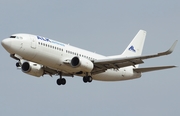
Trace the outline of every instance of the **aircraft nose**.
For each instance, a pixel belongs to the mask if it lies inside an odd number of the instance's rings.
[[[4,39],[4,41],[3,39],[1,43],[2,45],[5,49],[10,49],[11,45],[11,43],[10,39]]]

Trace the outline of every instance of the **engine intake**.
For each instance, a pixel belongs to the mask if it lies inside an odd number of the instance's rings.
[[[76,56],[77,57],[73,57],[71,61],[71,65],[72,67],[77,69],[77,71],[91,72],[94,67],[94,64],[89,60],[84,58],[80,58]]]
[[[24,62],[21,67],[21,68],[23,72],[28,74],[31,75],[38,77],[42,76],[44,74],[44,70],[43,70],[41,65],[39,64],[38,64],[31,62]]]
[[[72,67],[78,67],[80,64],[80,59],[78,57],[74,57],[73,59],[72,57],[71,63]]]
[[[24,62],[22,65],[22,67],[21,67],[23,72],[27,73],[28,72],[31,70],[30,64],[28,62]]]

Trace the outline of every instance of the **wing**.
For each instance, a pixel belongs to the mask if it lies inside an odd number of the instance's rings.
[[[134,66],[138,64],[145,63],[142,61],[146,59],[158,57],[171,54],[173,51],[177,43],[177,39],[173,44],[170,49],[164,52],[162,52],[155,54],[143,56],[139,56],[127,57],[120,57],[120,56],[118,57],[108,58],[96,60],[94,62],[94,66],[95,66],[92,72],[94,74],[100,73],[112,68],[116,69],[128,66],[132,66],[136,67]]]

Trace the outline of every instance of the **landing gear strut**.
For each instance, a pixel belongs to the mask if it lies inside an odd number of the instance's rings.
[[[57,81],[57,85],[65,85],[66,83],[66,79],[64,78],[62,78],[62,73],[59,73],[60,77],[61,78],[57,79],[56,83]]]

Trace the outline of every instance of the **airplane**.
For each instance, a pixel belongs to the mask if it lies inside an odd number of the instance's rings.
[[[146,36],[146,30],[139,30],[139,31],[130,43],[122,54],[111,56],[106,56],[102,55],[82,49],[60,42],[41,36],[29,34],[22,33],[16,34],[11,35],[9,38],[3,39],[1,43],[5,50],[10,53],[10,57],[19,61],[16,63],[16,67],[21,69],[25,73],[33,76],[40,77],[44,75],[49,75],[51,76],[56,75],[60,77],[56,80],[57,85],[66,85],[66,79],[62,76],[68,76],[72,77],[77,76],[81,76],[84,83],[92,82],[92,80],[107,81],[119,81],[140,78],[142,73],[147,72],[177,67],[175,66],[163,66],[149,67],[139,68],[139,64],[145,63],[143,60],[162,56],[171,54],[173,51],[177,43],[177,39],[172,45],[169,50],[155,54],[149,55],[142,55],[142,52]]]

